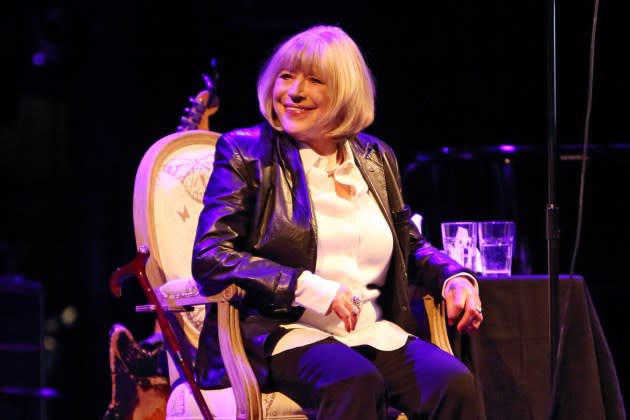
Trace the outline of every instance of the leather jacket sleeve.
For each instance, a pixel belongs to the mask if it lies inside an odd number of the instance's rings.
[[[192,264],[192,273],[204,294],[216,294],[233,282],[248,292],[248,300],[263,312],[272,313],[280,308],[287,308],[293,301],[297,278],[304,269],[280,264],[277,259],[265,258],[264,253],[254,251],[255,237],[260,228],[257,224],[261,216],[261,195],[265,193],[260,187],[263,180],[265,163],[258,157],[251,158],[246,147],[257,139],[242,142],[237,135],[231,134],[220,137],[216,145],[214,165],[204,197],[204,207],[200,214],[193,251]]]

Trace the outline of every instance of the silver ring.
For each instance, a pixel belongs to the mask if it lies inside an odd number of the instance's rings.
[[[478,306],[474,309],[480,314],[482,313],[482,307],[480,306]]]
[[[358,308],[361,306],[362,302],[359,296],[355,295],[353,295],[351,299],[351,303],[356,307]]]

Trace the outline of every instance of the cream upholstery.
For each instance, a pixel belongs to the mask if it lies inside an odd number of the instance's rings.
[[[244,292],[233,285],[214,297],[201,297],[191,276],[191,255],[198,215],[202,207],[202,198],[212,168],[215,144],[219,134],[211,131],[195,130],[174,133],[161,139],[151,146],[142,159],[137,172],[134,189],[133,216],[137,247],[147,246],[151,253],[146,265],[146,275],[166,309],[176,311],[184,307],[193,307],[191,311],[174,312],[181,339],[187,341],[194,354],[204,315],[204,303],[215,302],[218,306],[219,335],[221,351],[233,388],[218,390],[203,390],[202,394],[215,419],[307,419],[306,415],[297,404],[281,393],[261,394],[243,349],[238,321],[238,310],[230,302],[241,298]],[[187,382],[182,380],[171,358],[169,370],[171,384],[179,383],[172,389],[167,405],[167,419],[203,419]],[[430,296],[424,296],[427,311],[432,341],[452,353],[448,340],[442,308],[436,306]]]

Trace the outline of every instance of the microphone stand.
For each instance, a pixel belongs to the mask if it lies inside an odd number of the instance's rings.
[[[554,411],[555,375],[559,337],[558,307],[558,262],[560,233],[559,228],[559,208],[556,202],[556,165],[558,158],[556,133],[557,135],[557,81],[556,58],[556,0],[549,0],[548,7],[548,34],[547,57],[548,62],[547,79],[548,104],[547,109],[547,126],[548,200],[546,208],[546,227],[549,299],[550,373],[550,418],[553,418]]]

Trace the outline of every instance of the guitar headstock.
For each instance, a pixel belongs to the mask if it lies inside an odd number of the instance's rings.
[[[217,94],[216,83],[218,79],[218,75],[216,59],[211,59],[211,66],[212,70],[211,75],[205,74],[201,74],[206,87],[194,97],[189,97],[190,105],[184,109],[185,114],[180,118],[180,124],[177,128],[177,132],[192,130],[209,130],[209,125],[208,121],[209,117],[218,111],[219,105],[219,100]]]

